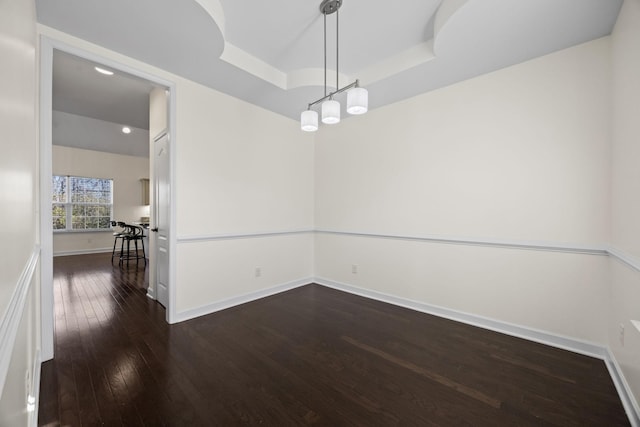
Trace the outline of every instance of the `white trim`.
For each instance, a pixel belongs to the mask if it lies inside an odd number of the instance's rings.
[[[177,322],[181,322],[227,309],[236,306],[280,293],[313,283],[313,279],[309,278],[304,278],[298,280],[240,295],[225,299],[197,308],[184,311],[177,313]]]
[[[317,229],[315,233],[370,238],[417,241],[445,244],[453,244],[474,246],[495,247],[514,249],[560,252],[606,256],[608,253],[607,247],[601,246],[597,246],[576,244],[538,241],[525,241],[502,239],[482,239],[471,237],[464,237],[433,235],[408,235],[380,234],[364,232],[352,232],[324,229]]]
[[[169,205],[169,228],[168,233],[169,255],[168,296],[168,306],[166,312],[166,321],[170,324],[176,323],[177,313],[177,237],[177,207],[176,203],[178,191],[176,183],[178,131],[177,122],[177,98],[176,85],[173,81],[166,85],[169,91],[168,122],[168,128],[166,129],[171,144],[169,152],[169,169],[169,186],[170,184],[169,192],[170,196]]]
[[[301,229],[299,230],[286,230],[266,232],[243,233],[229,234],[196,235],[180,236],[177,239],[177,243],[189,243],[207,241],[229,240],[240,239],[246,239],[283,236],[288,235],[305,234],[314,233],[314,229]]]
[[[50,206],[52,198],[52,126],[52,91],[53,45],[50,39],[41,35],[39,39],[40,45],[40,101],[39,109],[40,163],[40,207]],[[41,310],[40,322],[41,326],[41,356],[43,360],[51,360],[54,356],[54,315],[53,306],[54,302],[53,281],[53,240],[52,209],[40,209],[40,228],[41,262],[40,268],[41,282],[40,286]]]
[[[97,248],[95,249],[88,249],[76,250],[62,251],[54,252],[53,255],[55,257],[66,256],[81,255],[101,253],[108,253],[112,252],[113,248]]]
[[[501,239],[481,239],[469,237],[462,237],[438,235],[406,235],[382,234],[363,232],[353,232],[323,229],[316,229],[313,233],[369,238],[416,241],[445,244],[453,244],[473,246],[496,247],[515,249],[571,253],[604,256],[609,256],[635,270],[640,273],[640,259],[613,246],[582,245],[578,244],[537,241],[525,241]],[[222,235],[216,239],[234,238],[234,235],[226,236]]]
[[[598,344],[527,327],[509,323],[498,320],[420,302],[346,284],[319,277],[315,277],[314,282],[321,285],[367,298],[452,320],[493,331],[562,349],[604,360],[608,354],[606,348]]]
[[[622,370],[610,349],[607,349],[607,355],[605,362],[613,382],[617,390],[624,408],[633,427],[640,427],[640,407],[635,399],[632,391],[627,382]]]
[[[40,248],[37,244],[33,249],[31,255],[20,276],[7,307],[0,324],[0,394],[1,396],[9,369],[17,334],[24,310],[27,297],[34,279],[35,272],[40,258]]]
[[[263,298],[313,283],[356,295],[451,320],[535,342],[603,360],[607,368],[631,423],[632,427],[640,427],[640,410],[631,390],[615,358],[609,349],[598,344],[497,320],[403,298],[342,283],[319,277],[302,279],[273,287],[222,300],[212,304],[178,313],[178,322],[185,321]]]
[[[367,298],[452,320],[535,342],[570,351],[603,360],[606,365],[632,427],[640,427],[640,409],[622,371],[610,349],[597,344],[539,330],[446,308],[432,305],[342,283],[323,278],[315,277],[314,283]]]
[[[41,33],[40,26],[38,31],[43,39],[48,41],[48,45],[55,49],[63,51],[72,55],[77,56],[96,63],[102,64],[116,70],[121,71],[152,82],[165,87],[170,88],[174,83],[166,79],[139,69],[114,59],[90,51],[85,48],[77,47],[66,42],[53,38],[55,37]],[[123,58],[127,55],[117,54]],[[44,26],[48,29],[49,27]],[[138,60],[131,58],[136,61]]]
[[[639,272],[640,272],[640,260],[633,256],[617,248],[611,246],[606,250],[613,258]]]
[[[40,206],[48,206],[51,202],[52,148],[52,80],[53,50],[56,49],[133,75],[167,88],[169,92],[169,133],[175,147],[176,136],[176,86],[175,82],[141,70],[114,59],[93,52],[91,47],[84,48],[69,44],[42,33],[42,28],[38,25],[38,32],[40,36],[40,162],[41,169],[40,182]],[[42,209],[40,215],[40,239],[42,243],[41,310],[41,344],[43,360],[51,360],[54,355],[53,274],[53,238],[51,214],[50,210]],[[175,323],[175,319],[176,243],[175,233],[176,225],[176,184],[175,179],[176,163],[175,148],[170,152],[170,189],[172,196],[170,201],[169,266],[169,301],[166,313],[167,323]]]
[[[623,405],[633,427],[640,427],[640,407],[632,391],[627,382],[623,372],[611,350],[609,350],[607,365],[612,379],[621,398]],[[607,251],[612,258],[624,265],[640,273],[640,261],[636,257],[625,252],[620,249],[610,246]],[[633,326],[640,331],[640,322],[634,320],[630,320]]]
[[[572,253],[605,256],[609,255],[609,250],[603,246],[584,245],[567,243],[561,244],[555,242],[533,241],[524,241],[500,239],[481,239],[469,237],[444,236],[436,235],[406,235],[382,234],[363,232],[352,232],[323,229],[296,229],[292,230],[286,230],[259,232],[218,234],[192,235],[178,236],[177,243],[190,243],[194,242],[272,237],[284,235],[315,233],[313,234],[328,234],[355,237],[415,241],[434,243],[507,248],[516,249]],[[640,272],[640,261],[637,268]]]
[[[40,388],[41,368],[42,362],[41,357],[41,353],[38,349],[35,356],[32,371],[32,382],[30,386],[31,392],[35,400],[34,406],[35,406],[33,411],[29,413],[29,419],[28,423],[29,427],[37,427],[39,408]]]

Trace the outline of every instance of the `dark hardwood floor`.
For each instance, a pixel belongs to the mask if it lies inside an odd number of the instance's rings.
[[[55,258],[54,265],[55,307],[55,359],[42,365],[39,425],[54,426],[214,426],[256,425],[277,426],[319,425],[328,426],[514,426],[621,426],[630,425],[605,366],[602,361],[314,285],[310,285],[170,327],[164,321],[164,308],[146,297],[145,267],[113,268],[107,254]]]

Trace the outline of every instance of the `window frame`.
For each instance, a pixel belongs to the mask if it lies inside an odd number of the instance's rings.
[[[81,233],[112,232],[111,223],[113,216],[114,179],[110,178],[86,177],[70,175],[60,175],[52,174],[52,196],[51,201],[53,233]],[[73,201],[73,194],[79,193],[72,191],[71,179],[108,181],[110,199],[108,203],[98,202],[86,202]],[[108,207],[109,211],[109,219],[108,226],[104,228],[73,228],[73,212],[75,206],[91,206]],[[65,212],[65,228],[56,228],[55,221],[59,216],[53,214],[53,208],[56,206],[62,206]],[[55,178],[63,178],[65,188],[63,197],[65,201],[54,200],[59,193],[55,190],[53,183]],[[88,216],[82,214],[81,218],[87,218]],[[103,215],[96,218],[105,218]]]

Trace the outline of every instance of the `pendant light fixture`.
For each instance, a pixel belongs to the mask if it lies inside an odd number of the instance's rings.
[[[360,87],[358,80],[340,89],[339,85],[339,9],[342,5],[342,0],[323,0],[320,6],[320,11],[323,15],[324,23],[324,96],[317,100],[308,104],[308,108],[301,113],[301,130],[311,132],[318,130],[318,113],[311,108],[321,103],[321,119],[324,124],[335,124],[340,122],[341,105],[334,97],[343,92],[347,91],[347,105],[346,110],[349,114],[356,115],[365,114],[368,110],[368,91]],[[335,11],[336,17],[336,91],[327,94],[327,46],[326,25],[327,15],[332,15]]]
[[[308,109],[310,110],[303,111],[301,115],[301,128],[303,131],[312,132],[318,130],[318,114],[316,111]]]

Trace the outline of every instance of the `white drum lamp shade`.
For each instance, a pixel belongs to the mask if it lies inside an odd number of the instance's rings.
[[[301,130],[308,132],[313,132],[318,130],[318,113],[313,110],[306,110],[301,113]]]
[[[326,124],[336,124],[340,122],[340,102],[333,100],[328,100],[322,103],[322,122]]]
[[[352,83],[340,88],[339,81],[340,74],[338,69],[339,59],[339,50],[338,11],[342,5],[343,0],[321,0],[320,11],[324,18],[323,34],[324,36],[324,96],[314,101],[307,104],[307,111],[301,112],[301,130],[311,132],[318,130],[318,116],[321,114],[321,121],[325,124],[338,124],[341,120],[341,106],[339,102],[334,100],[334,96],[347,92],[347,97],[346,112],[352,115],[358,115],[365,114],[368,110],[368,92],[365,88],[360,88],[358,78]],[[336,48],[335,73],[335,91],[328,93],[327,88],[327,16],[335,13],[336,18],[335,33]],[[315,106],[321,104],[321,113],[311,110]]]
[[[365,89],[360,87],[356,87],[351,89],[347,92],[347,113],[354,115],[358,115],[365,114],[368,110],[368,91]]]

